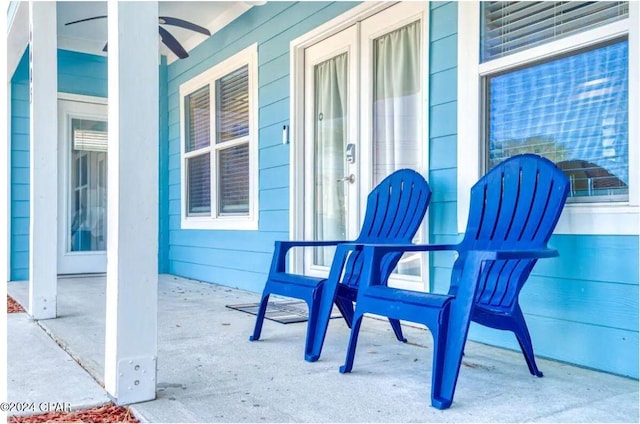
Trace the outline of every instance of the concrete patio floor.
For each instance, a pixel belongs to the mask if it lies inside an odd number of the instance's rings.
[[[259,294],[163,275],[159,278],[159,314],[158,391],[156,400],[132,405],[133,412],[143,421],[154,422],[639,422],[638,381],[542,359],[538,363],[545,376],[538,379],[531,376],[520,353],[468,341],[452,408],[441,412],[429,406],[432,350],[431,336],[425,330],[404,326],[409,343],[397,343],[386,321],[366,319],[362,326],[355,366],[352,374],[342,375],[337,370],[343,362],[349,331],[341,319],[332,320],[321,359],[313,364],[302,360],[306,323],[283,325],[266,319],[261,342],[248,342],[255,316],[224,307],[229,304],[258,302]],[[25,314],[7,319],[9,329],[8,392],[17,401],[45,399],[80,405],[84,392],[63,391],[70,387],[95,389],[96,400],[104,396],[99,385],[78,368],[53,378],[55,385],[44,384],[52,369],[68,364],[69,358],[58,346],[62,347],[98,381],[103,380],[104,352],[105,277],[61,278],[58,285],[58,319],[33,322]],[[28,283],[8,284],[8,293],[24,306],[28,297]],[[45,345],[45,350],[30,348],[30,343]],[[43,337],[45,330],[58,344]],[[60,354],[49,355],[51,348]]]

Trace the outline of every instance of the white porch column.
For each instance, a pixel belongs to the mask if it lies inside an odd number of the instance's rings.
[[[41,2],[31,0],[29,4],[30,46],[30,210],[29,304],[28,312],[35,319],[56,318],[57,278],[57,204],[58,200],[57,145],[57,47],[56,2]]]
[[[108,105],[109,136],[108,179],[108,231],[107,264],[105,368],[105,388],[119,405],[154,399],[156,395],[158,244],[158,138],[159,114],[158,21],[158,2],[130,2],[108,1]]]

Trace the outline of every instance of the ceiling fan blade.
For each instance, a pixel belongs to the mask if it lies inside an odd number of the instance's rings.
[[[107,15],[101,15],[103,16],[98,16],[74,21],[66,23],[65,25],[69,25],[83,22],[88,21],[99,19],[107,18]]]
[[[162,24],[170,25],[179,27],[191,30],[205,35],[210,36],[211,34],[209,30],[203,27],[193,23],[178,18],[159,16],[159,23]]]
[[[175,54],[181,59],[183,59],[189,56],[185,49],[183,48],[174,36],[173,36],[167,31],[161,27],[158,27],[161,38],[163,43]]]

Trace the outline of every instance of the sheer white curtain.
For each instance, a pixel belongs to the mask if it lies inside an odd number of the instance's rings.
[[[373,51],[374,80],[373,87],[374,185],[395,170],[406,167],[418,170],[420,163],[420,115],[420,23],[418,21],[386,34],[374,40]]]
[[[373,176],[375,185],[394,171],[403,168],[420,169],[421,147],[426,141],[420,139],[421,116],[420,51],[420,22],[418,21],[386,34],[374,40],[373,49],[373,137],[374,159]],[[420,254],[404,254],[395,271],[401,274],[420,276]],[[417,243],[420,239],[419,233],[414,239]]]
[[[319,64],[315,67],[315,123],[314,216],[315,240],[346,239],[345,202],[345,183],[336,182],[345,175],[345,164],[344,153],[347,135],[347,75],[348,57],[346,52]],[[329,266],[335,248],[316,248],[315,255],[315,264]]]

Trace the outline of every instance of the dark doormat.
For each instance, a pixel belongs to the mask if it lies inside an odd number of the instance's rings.
[[[287,300],[283,301],[269,301],[267,305],[267,309],[265,313],[265,318],[284,324],[303,322],[308,321],[308,308],[305,302],[300,300]],[[253,315],[257,315],[259,303],[249,303],[243,304],[226,305],[226,307],[232,309],[248,313]],[[337,318],[342,316],[335,306],[332,311],[331,318]]]

